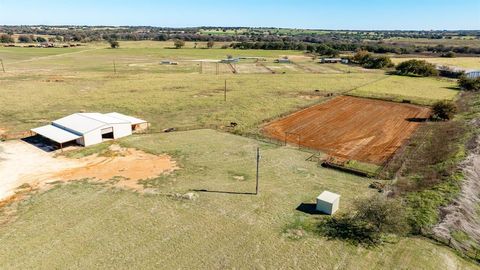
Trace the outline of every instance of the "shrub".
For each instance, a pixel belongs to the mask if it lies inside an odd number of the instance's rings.
[[[29,36],[25,35],[21,35],[18,37],[18,41],[21,43],[30,43],[34,40]]]
[[[439,76],[450,78],[460,78],[463,74],[464,76],[464,71],[451,68],[447,66],[441,66],[438,68]]]
[[[14,43],[14,40],[12,36],[7,34],[3,34],[1,35],[0,36],[0,43]]]
[[[36,41],[42,43],[42,42],[46,42],[48,40],[43,37],[39,36],[35,38]]]
[[[432,76],[437,76],[438,72],[433,64],[429,63],[424,60],[419,60],[413,59],[401,63],[396,67],[397,73],[400,75],[416,75],[425,77]]]
[[[212,48],[214,47],[215,42],[211,40],[207,42],[207,48],[211,49]]]
[[[439,56],[447,58],[452,58],[456,57],[455,53],[451,51],[448,52],[444,53],[443,53]]]
[[[174,42],[174,45],[176,49],[179,49],[185,46],[185,41],[178,39],[177,38]]]
[[[346,240],[356,244],[373,245],[380,243],[381,239],[384,234],[391,234],[404,235],[409,232],[410,228],[407,221],[407,216],[405,208],[399,200],[389,199],[381,195],[377,195],[367,199],[356,201],[355,208],[352,214],[343,215],[338,217],[332,217],[325,220],[319,225],[319,231],[328,237]]]
[[[460,88],[464,90],[471,91],[479,91],[480,89],[480,77],[474,78],[469,78],[465,76],[461,76],[458,82]]]
[[[109,40],[110,47],[113,49],[121,47],[120,46],[120,45],[118,41],[116,40]]]
[[[359,51],[353,56],[352,60],[356,63],[360,64],[362,67],[370,69],[379,69],[387,67],[394,67],[393,63],[389,57],[385,56],[374,56],[366,51]]]
[[[433,104],[432,109],[432,114],[431,118],[434,120],[448,120],[452,119],[455,114],[456,112],[457,114],[457,108],[455,104],[453,102],[449,101],[440,101]]]

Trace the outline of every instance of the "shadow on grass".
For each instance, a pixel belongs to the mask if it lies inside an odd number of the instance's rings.
[[[227,194],[238,195],[257,195],[256,193],[252,192],[242,192],[224,191],[213,190],[201,189],[193,189],[192,191],[198,192],[209,193]]]
[[[295,209],[298,211],[311,215],[326,215],[326,214],[316,210],[316,204],[312,203],[302,203]]]

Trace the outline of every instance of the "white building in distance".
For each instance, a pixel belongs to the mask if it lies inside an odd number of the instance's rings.
[[[88,146],[100,143],[107,139],[116,139],[128,136],[137,131],[148,129],[148,123],[144,120],[114,112],[105,114],[99,113],[76,113],[54,121],[48,125],[32,129],[31,131],[59,144],[63,148],[63,144],[75,141],[76,143],[84,146]]]

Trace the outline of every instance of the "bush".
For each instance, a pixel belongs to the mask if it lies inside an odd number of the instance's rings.
[[[458,82],[460,88],[464,90],[471,91],[479,91],[480,89],[480,77],[474,78],[469,78],[465,76],[461,76]]]
[[[404,235],[409,232],[410,228],[408,224],[407,215],[404,207],[400,201],[393,199],[389,199],[381,195],[379,195],[366,199],[355,202],[355,208],[352,214],[343,215],[338,217],[332,217],[325,220],[319,224],[319,232],[328,237],[341,239],[349,241],[355,244],[370,245],[375,245],[381,242],[383,234],[391,234]]]
[[[14,43],[14,40],[12,36],[7,34],[3,34],[1,35],[0,36],[0,43]]]
[[[424,60],[419,60],[413,59],[401,63],[396,67],[397,73],[400,75],[416,75],[425,77],[432,76],[436,76],[438,75],[438,71],[436,69],[435,65],[429,63]]]
[[[18,41],[21,43],[29,43],[33,42],[33,39],[29,36],[25,35],[21,35],[18,37]]]
[[[450,51],[446,53],[443,53],[439,56],[447,58],[452,58],[456,57],[455,53],[451,51]]]
[[[120,45],[118,41],[116,40],[109,40],[110,47],[113,49],[121,47],[120,46]]]
[[[438,68],[439,76],[450,78],[460,78],[463,74],[464,76],[464,71],[451,68],[447,66],[441,66]]]
[[[379,69],[387,67],[394,67],[393,63],[389,57],[385,56],[374,56],[366,51],[358,51],[352,58],[353,62],[360,64],[362,67],[370,69]]]
[[[176,49],[179,49],[185,46],[185,41],[177,39],[174,41],[174,45]]]
[[[48,40],[40,36],[39,36],[35,38],[36,41],[42,43],[42,42],[46,42]]]
[[[431,118],[434,120],[449,120],[453,118],[453,117],[457,112],[457,108],[455,104],[453,102],[449,101],[440,101],[433,104],[432,109],[432,114]]]
[[[211,49],[212,48],[214,47],[215,42],[211,40],[207,42],[207,48]]]

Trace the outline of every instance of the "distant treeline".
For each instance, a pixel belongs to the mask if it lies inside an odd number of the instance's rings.
[[[452,52],[462,54],[480,54],[480,47],[432,45],[399,44],[385,43],[381,39],[395,37],[442,39],[448,39],[465,36],[480,38],[480,31],[333,31],[265,28],[239,28],[231,27],[219,28],[213,27],[183,28],[139,27],[75,26],[0,26],[0,32],[5,34],[0,42],[7,43],[13,41],[8,37],[14,34],[22,35],[21,43],[31,41],[44,42],[43,38],[37,37],[44,35],[51,36],[49,41],[78,42],[89,42],[109,40],[131,41],[146,40],[164,41],[178,39],[185,41],[204,42],[210,41],[231,43],[231,47],[239,49],[297,50],[306,50],[328,55],[337,53],[341,51],[349,51],[364,50],[375,53],[389,53],[404,54],[428,52],[443,53]]]

